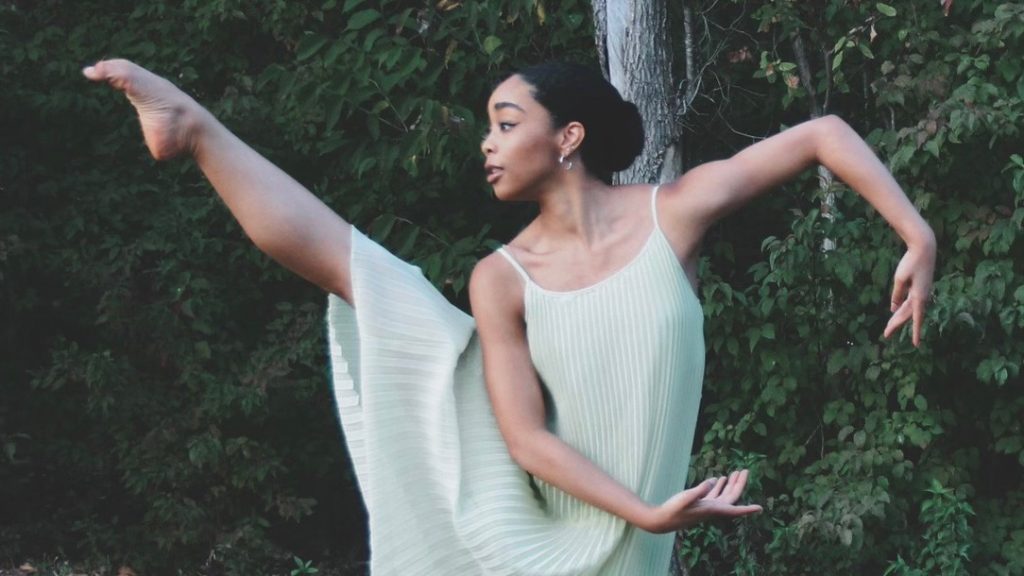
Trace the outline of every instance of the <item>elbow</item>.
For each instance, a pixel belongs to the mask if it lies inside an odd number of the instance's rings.
[[[506,439],[506,443],[512,460],[521,468],[529,472],[534,473],[537,467],[539,448],[543,440],[541,432],[526,432],[516,434]]]
[[[816,119],[819,130],[819,134],[829,141],[849,134],[853,129],[841,118],[834,114],[829,114]]]
[[[835,160],[837,155],[842,155],[842,151],[850,145],[851,139],[860,140],[856,132],[841,118],[833,113],[813,120],[815,128],[812,138],[814,142],[815,156],[818,163],[827,166],[830,161]]]

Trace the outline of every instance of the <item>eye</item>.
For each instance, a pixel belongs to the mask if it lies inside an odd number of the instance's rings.
[[[506,132],[518,124],[515,123],[505,122],[498,122],[497,126],[500,132]],[[489,127],[481,132],[481,142],[487,139],[491,133],[492,129]]]

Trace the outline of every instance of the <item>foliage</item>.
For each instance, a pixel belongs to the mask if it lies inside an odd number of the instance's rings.
[[[825,187],[817,178],[805,177],[721,226],[711,239],[702,277],[709,359],[703,413],[703,444],[693,466],[698,478],[738,465],[749,465],[757,478],[749,498],[765,503],[766,514],[733,530],[705,526],[689,532],[682,552],[692,574],[813,574],[825,566],[835,573],[1009,574],[1020,570],[1022,522],[1021,366],[1024,362],[1022,339],[1024,181],[1020,153],[1024,89],[1020,59],[1024,45],[1024,5],[995,2],[957,2],[947,17],[940,6],[837,2],[736,2],[702,14],[725,31],[702,46],[709,73],[730,99],[704,102],[694,120],[692,142],[709,142],[726,154],[749,141],[725,134],[766,132],[810,118],[814,109],[839,115],[866,137],[937,232],[939,245],[937,281],[922,348],[914,351],[905,335],[883,342],[892,273],[903,250],[899,240],[866,203],[837,181]],[[805,51],[807,80],[802,79],[800,51]]]
[[[306,576],[318,573],[320,571],[312,565],[312,561],[303,561],[297,555],[294,560],[296,567],[290,571],[290,576]]]
[[[78,70],[93,58],[128,57],[169,77],[217,114],[227,125],[350,219],[417,264],[455,300],[464,300],[467,273],[496,233],[512,231],[522,218],[489,202],[479,167],[480,115],[489,87],[512,68],[553,55],[582,55],[591,48],[586,6],[569,1],[556,13],[546,13],[542,2],[508,1],[329,0],[315,3],[96,0],[0,3],[0,67],[4,88],[0,96],[0,203],[0,370],[4,400],[0,405],[0,510],[0,562],[51,554],[129,564],[145,571],[287,572],[293,553],[316,560],[366,557],[365,517],[346,458],[326,376],[322,294],[274,265],[254,249],[189,162],[154,165],[142,148],[136,123],[123,97],[85,82]]]
[[[84,83],[77,69],[101,55],[130,57],[174,79],[247,141],[401,256],[416,263],[455,301],[465,306],[465,282],[472,264],[530,217],[530,210],[490,202],[479,171],[480,112],[492,82],[524,63],[552,57],[592,59],[588,6],[579,0],[554,3],[537,0],[328,0],[316,3],[165,0],[0,3],[0,135],[0,375],[4,400],[0,405],[0,561],[57,555],[160,572],[281,573],[344,558],[365,558],[364,515],[342,449],[326,379],[321,295],[259,255],[187,161],[154,166],[147,158],[122,98]],[[1020,368],[1024,361],[1021,225],[1024,220],[1024,161],[1021,157],[1024,9],[1018,2],[960,1],[946,17],[938,3],[737,1],[702,4],[696,22],[700,88],[686,121],[686,164],[727,156],[762,135],[809,118],[813,107],[839,115],[866,137],[937,231],[940,249],[936,292],[921,350],[913,350],[903,335],[884,343],[889,283],[903,248],[887,225],[839,181],[824,191],[811,173],[719,225],[705,242],[701,292],[707,319],[708,370],[693,471],[697,478],[740,465],[753,469],[750,499],[765,504],[766,514],[731,526],[702,526],[686,532],[682,553],[691,574],[885,573],[1013,574],[1024,570],[1024,412]],[[808,85],[793,40],[799,34],[808,58]]]

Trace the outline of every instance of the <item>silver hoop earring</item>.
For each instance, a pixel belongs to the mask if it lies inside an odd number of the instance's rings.
[[[573,166],[573,162],[571,159],[566,166],[565,164],[566,168],[565,166],[566,171],[571,171]],[[559,164],[564,165],[565,157],[564,155],[561,155],[558,160]]]

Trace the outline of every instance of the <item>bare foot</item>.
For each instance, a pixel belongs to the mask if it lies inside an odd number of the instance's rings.
[[[170,82],[127,60],[115,59],[99,62],[83,69],[83,74],[92,81],[105,81],[117,90],[124,92],[138,114],[146,145],[154,158],[158,160],[166,160],[182,154],[194,153],[199,128],[208,114],[198,103]]]

